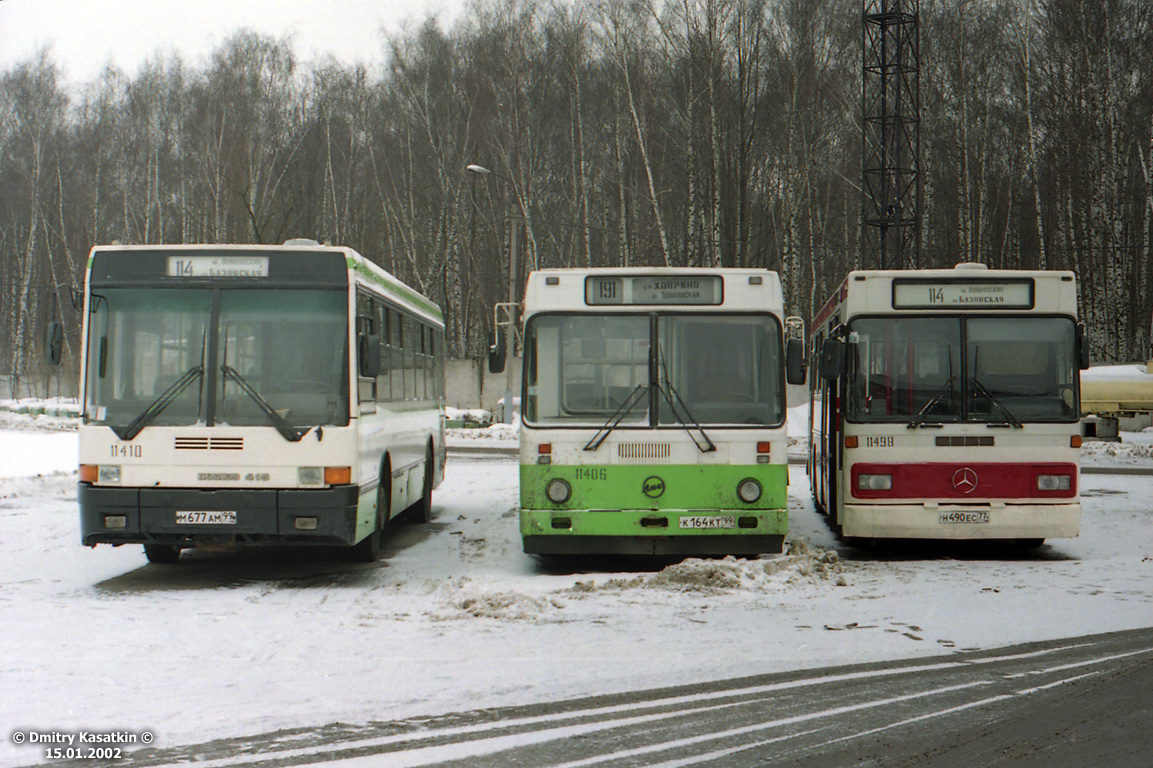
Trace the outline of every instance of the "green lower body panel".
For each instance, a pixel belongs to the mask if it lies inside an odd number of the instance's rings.
[[[520,529],[525,551],[534,554],[744,555],[780,552],[787,532],[787,467],[782,465],[693,465],[595,466],[521,465]],[[545,490],[558,479],[567,484],[567,498],[556,503]],[[751,479],[760,490],[758,498],[748,502],[738,494],[738,488]]]

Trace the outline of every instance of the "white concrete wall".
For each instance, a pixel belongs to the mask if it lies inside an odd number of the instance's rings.
[[[497,408],[497,403],[504,395],[507,384],[507,373],[493,374],[488,372],[486,361],[448,359],[446,363],[446,405],[451,407],[465,409],[483,408],[491,411]],[[521,377],[521,357],[509,357],[505,363],[513,369],[513,397],[519,397]]]

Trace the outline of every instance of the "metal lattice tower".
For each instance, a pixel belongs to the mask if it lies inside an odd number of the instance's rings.
[[[920,121],[918,0],[864,0],[863,89],[863,249],[862,257],[866,267],[888,269],[917,268],[920,262],[921,237],[920,174]]]

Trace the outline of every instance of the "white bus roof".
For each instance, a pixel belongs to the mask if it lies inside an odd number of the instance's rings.
[[[529,274],[525,290],[524,305],[526,315],[544,311],[586,311],[635,312],[642,307],[649,309],[659,308],[666,311],[695,311],[714,312],[737,311],[760,311],[783,314],[783,296],[778,273],[765,269],[739,268],[644,267],[607,267],[603,268],[558,268],[535,270]],[[586,279],[591,277],[618,278],[720,278],[723,286],[720,300],[707,303],[679,303],[675,301],[616,303],[592,303],[586,300]]]
[[[980,264],[962,263],[952,268],[904,270],[852,270],[812,319],[810,331],[815,334],[839,309],[841,323],[848,314],[919,312],[937,313],[976,312],[992,310],[1017,313],[1077,315],[1077,289],[1074,272],[1062,270],[994,270]],[[966,284],[1006,286],[1008,292],[1003,303],[989,302],[983,305],[974,302],[966,307],[959,297],[944,296],[940,305],[935,305],[927,299],[919,299],[914,292],[919,288],[926,290],[935,283],[939,286],[954,286]],[[1012,296],[1013,284],[1030,286],[1027,291],[1022,288],[1019,296]]]
[[[192,244],[134,245],[99,245],[92,248],[88,261],[89,269],[96,253],[177,251],[183,253],[194,253],[201,251],[207,254],[224,250],[231,252],[272,253],[303,249],[311,251],[341,253],[347,266],[357,282],[373,286],[403,308],[436,324],[443,327],[443,313],[436,304],[373,262],[351,248],[323,245],[310,240],[299,239],[280,245],[268,244]]]

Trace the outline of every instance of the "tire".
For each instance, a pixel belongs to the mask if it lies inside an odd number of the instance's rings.
[[[416,523],[427,523],[431,521],[432,517],[431,511],[432,507],[432,488],[434,468],[433,463],[433,453],[430,447],[426,455],[424,478],[421,498],[406,511],[409,520]]]
[[[378,503],[374,531],[352,547],[351,557],[354,562],[370,563],[376,562],[380,556],[382,531],[382,511]]]
[[[149,562],[155,564],[173,564],[177,562],[180,556],[181,549],[174,545],[160,544],[146,544],[143,545],[146,557]]]
[[[389,521],[388,516],[390,509],[390,498],[391,490],[389,483],[391,479],[391,473],[386,466],[377,489],[377,501],[376,524],[374,532],[352,547],[351,557],[356,562],[372,563],[379,560],[382,540]]]

